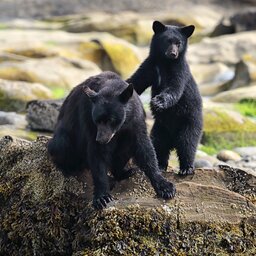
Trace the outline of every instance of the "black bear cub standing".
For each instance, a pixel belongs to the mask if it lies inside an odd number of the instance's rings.
[[[93,204],[95,208],[100,209],[104,208],[113,199],[109,193],[109,186],[107,173],[109,170],[117,181],[128,177],[134,172],[125,168],[125,167],[130,158],[134,158],[139,168],[145,172],[156,192],[159,197],[166,198],[172,198],[175,193],[175,187],[162,176],[159,170],[154,149],[146,129],[145,116],[142,104],[136,92],[133,92],[133,86],[129,85],[116,74],[112,72],[104,72],[96,76],[91,77],[81,84],[74,88],[64,102],[59,115],[53,138],[49,141],[48,148],[49,153],[57,166],[67,175],[75,175],[87,168],[91,170],[94,183],[94,195]]]
[[[152,90],[151,109],[155,119],[151,134],[152,141],[155,148],[160,169],[166,170],[167,169],[170,150],[176,149],[179,158],[180,168],[179,174],[184,175],[193,174],[194,170],[194,160],[197,147],[201,136],[202,126],[202,103],[200,94],[191,73],[185,57],[187,46],[187,40],[192,34],[195,27],[192,25],[184,27],[171,26],[155,21],[153,25],[154,34],[151,43],[150,53],[148,57],[128,81],[132,83],[138,94],[141,94],[147,87],[152,86]]]

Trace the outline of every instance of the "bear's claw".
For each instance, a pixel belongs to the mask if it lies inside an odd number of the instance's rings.
[[[185,169],[181,169],[178,174],[182,176],[191,175],[195,174],[194,173],[194,168],[189,168]]]
[[[154,185],[154,188],[156,192],[157,196],[158,196],[164,199],[170,199],[174,197],[176,193],[176,189],[173,183],[166,181],[168,180],[163,179],[159,181]]]
[[[114,200],[114,198],[109,194],[107,193],[98,197],[94,197],[93,201],[93,205],[95,209],[100,210],[101,210],[107,207],[107,203],[108,203]]]

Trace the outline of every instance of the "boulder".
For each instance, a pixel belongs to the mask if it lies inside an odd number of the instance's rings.
[[[211,100],[215,102],[225,102],[234,103],[239,102],[244,99],[251,99],[256,100],[256,84],[254,84],[251,86],[240,88],[235,89],[223,92],[220,93],[213,97]]]
[[[239,33],[237,32],[256,30],[256,8],[250,8],[252,9],[247,9],[234,14],[228,17],[224,17],[220,22],[215,28],[211,34],[212,37],[218,36],[226,34]]]
[[[59,111],[64,100],[60,99],[61,100],[36,100],[32,101],[27,104],[27,111],[26,118],[28,123],[28,127],[32,130],[39,131],[44,131],[53,132],[56,124],[59,113]]]
[[[30,83],[18,81],[11,81],[0,79],[0,109],[6,111],[24,111],[26,106],[27,102],[36,99],[48,99],[52,98],[52,94],[50,90],[41,84],[37,83]]]
[[[221,17],[221,14],[206,6],[198,5],[195,7],[191,7],[189,13],[185,13],[180,11],[165,12],[143,13],[130,12],[108,13],[97,12],[95,13],[88,13],[85,15],[78,15],[71,17],[68,21],[64,23],[63,29],[67,31],[76,33],[96,31],[99,32],[107,32],[115,36],[126,40],[134,44],[142,46],[148,45],[150,42],[153,34],[152,27],[153,20],[159,20],[166,24],[173,25],[187,25],[194,24],[197,28],[192,38],[192,42],[200,40],[203,36],[211,31]]]
[[[251,172],[226,166],[220,168],[202,169],[196,170],[195,175],[181,178],[170,172],[165,173],[166,177],[176,183],[177,195],[173,200],[167,201],[156,198],[153,190],[145,176],[139,172],[127,180],[114,184],[112,195],[117,199],[102,211],[96,211],[91,207],[92,191],[92,186],[89,173],[77,179],[73,177],[65,178],[54,166],[51,162],[46,151],[47,137],[40,137],[35,141],[31,142],[6,136],[0,140],[0,238],[0,248],[2,253],[6,255],[30,255],[35,252],[39,255],[150,255],[169,255],[188,254],[205,255],[216,251],[224,255],[231,253],[243,254],[245,250],[248,255],[255,253],[255,243],[256,213],[255,196],[256,178]]]
[[[94,13],[80,16],[76,16],[72,19],[64,24],[63,29],[69,32],[74,32],[76,33],[96,31],[99,32],[107,32],[115,36],[126,40],[137,45],[147,45],[150,41],[153,34],[152,27],[152,20],[144,14],[145,15],[132,12],[122,12],[117,14],[105,13]]]
[[[6,62],[0,63],[0,77],[4,79],[11,80],[25,81],[33,83],[41,83],[53,89],[59,87],[68,90],[72,88],[80,83],[90,76],[95,75],[102,71],[93,63],[85,60],[77,59],[69,59],[62,57],[51,57],[53,58],[33,59],[29,59],[22,62]]]
[[[87,41],[82,42],[78,45],[78,49],[83,58],[88,59],[94,62],[99,65],[102,70],[110,70],[116,72],[124,78],[128,78],[135,70],[142,61],[140,53],[136,47],[129,43],[124,40],[113,37],[111,37],[107,34],[102,34],[88,33]]]
[[[41,63],[40,68],[44,71],[48,67],[55,65],[59,67],[57,70],[51,67],[52,71],[47,69],[49,80],[44,79],[46,83],[51,85],[58,82],[63,86],[70,87],[65,84],[69,84],[70,80],[75,82],[81,78],[81,73],[85,74],[82,78],[100,72],[96,64],[102,69],[114,71],[121,75],[124,79],[130,76],[137,67],[142,61],[141,55],[138,49],[133,45],[122,39],[116,37],[108,33],[99,32],[95,32],[76,34],[68,33],[64,31],[45,31],[25,30],[21,31],[17,30],[6,30],[0,34],[0,41],[3,42],[0,46],[0,52],[7,54],[12,54],[15,56],[36,58],[35,60],[25,59],[25,65],[30,75],[26,75],[24,79],[32,79],[30,73],[36,73],[38,79],[43,79],[39,70],[31,69]],[[9,73],[17,72],[17,65],[20,70],[20,63],[1,63],[5,68],[0,75],[7,72],[5,66],[15,66],[15,70],[10,70]],[[60,74],[64,79],[57,78]],[[78,63],[76,67],[73,62]],[[79,65],[84,67],[79,69]],[[39,57],[43,59],[38,60]],[[94,62],[94,64],[88,61]]]
[[[252,56],[253,59],[255,54],[252,50],[256,48],[256,31],[252,31],[248,32],[242,32],[230,35],[226,35],[215,38],[204,38],[201,42],[194,44],[190,45],[188,51],[188,57],[189,63],[194,64],[206,64],[215,62],[219,62],[229,66],[233,66],[237,63],[242,59],[244,55],[248,56]]]

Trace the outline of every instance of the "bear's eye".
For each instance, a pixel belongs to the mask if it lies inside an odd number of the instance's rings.
[[[181,42],[177,42],[177,46],[180,47],[181,46]]]

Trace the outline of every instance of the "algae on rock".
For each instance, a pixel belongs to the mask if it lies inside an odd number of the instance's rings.
[[[235,111],[222,108],[210,108],[204,107],[204,127],[203,131],[202,144],[211,146],[218,150],[224,149],[231,149],[238,146],[256,145],[256,122],[253,120],[246,117]]]

